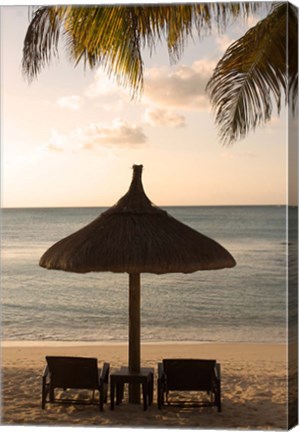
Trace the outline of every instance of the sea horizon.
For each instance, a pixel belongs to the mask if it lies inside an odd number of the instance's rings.
[[[298,204],[278,204],[274,203],[272,204],[168,204],[166,205],[160,204],[157,206],[165,208],[178,207],[298,207]],[[22,210],[40,209],[67,209],[72,208],[77,209],[88,208],[92,209],[99,208],[109,208],[114,204],[106,204],[106,205],[70,206],[29,206],[24,207],[20,206],[10,207],[6,207],[2,206],[1,209],[5,210],[9,209],[14,210],[18,210],[18,209]],[[156,205],[155,203],[152,204]]]

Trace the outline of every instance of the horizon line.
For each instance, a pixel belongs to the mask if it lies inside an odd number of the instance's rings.
[[[185,205],[177,204],[170,204],[164,205],[162,204],[157,207],[217,207],[258,207],[256,206],[265,207],[298,207],[298,204],[288,204],[284,203],[284,204],[279,203],[265,204],[257,203],[255,204],[183,204]],[[1,209],[5,210],[22,209],[67,209],[78,208],[76,209],[83,208],[109,208],[114,206],[112,205],[94,205],[80,206],[73,206],[19,206],[21,207],[13,206],[12,207],[6,206],[1,206]]]

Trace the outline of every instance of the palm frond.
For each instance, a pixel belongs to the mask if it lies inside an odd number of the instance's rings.
[[[37,76],[40,72],[50,61],[53,56],[58,56],[58,41],[63,38],[71,60],[76,64],[82,60],[92,68],[101,64],[109,75],[114,75],[121,84],[130,86],[134,95],[141,91],[143,82],[143,62],[141,52],[143,47],[148,47],[151,53],[163,38],[167,43],[170,59],[175,62],[180,58],[188,38],[193,37],[194,28],[200,37],[205,36],[211,29],[212,23],[216,23],[218,30],[223,30],[231,18],[244,17],[260,7],[260,3],[235,2],[237,3],[202,3],[167,5],[148,5],[136,6],[132,5],[98,6],[63,6],[39,7],[35,9],[24,41],[23,58],[23,71],[31,79]]]
[[[219,127],[221,140],[225,143],[231,143],[246,136],[250,130],[254,130],[258,124],[267,122],[271,117],[274,101],[279,113],[281,106],[281,100],[283,92],[287,95],[288,79],[289,77],[294,92],[297,85],[297,57],[295,50],[297,35],[294,39],[295,31],[294,26],[297,22],[295,18],[293,9],[288,9],[287,3],[275,4],[271,13],[243,36],[232,44],[218,63],[207,87],[211,101],[216,113],[216,122]],[[293,52],[288,71],[286,66],[287,54],[288,26],[290,30],[292,39],[292,48]]]
[[[50,63],[52,56],[58,56],[58,45],[61,27],[61,18],[57,13],[55,7],[44,7],[34,8],[32,19],[26,33],[24,41],[23,51],[22,68],[24,73],[30,80],[36,77],[45,66]]]
[[[128,7],[124,8],[120,6],[111,7],[107,6],[105,7],[74,7],[66,18],[64,25],[68,40],[68,47],[71,57],[77,65],[82,59],[91,69],[100,65],[110,75],[114,75],[119,83],[124,86],[129,85],[133,90],[133,92],[137,92],[142,88],[143,80],[143,64],[141,53],[140,37],[138,32],[137,23],[133,7]]]

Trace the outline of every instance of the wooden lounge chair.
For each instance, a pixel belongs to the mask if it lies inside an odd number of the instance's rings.
[[[109,371],[110,367],[108,363],[104,363],[102,370],[98,370],[98,363],[96,358],[70,357],[46,356],[46,360],[47,364],[42,379],[42,409],[45,409],[46,403],[63,403],[92,404],[99,405],[101,412],[103,409],[103,405],[107,402],[107,398]],[[55,397],[55,389],[59,388],[64,390],[71,389],[82,389],[92,390],[92,399],[79,399],[59,397]],[[96,390],[99,394],[97,398],[95,394]]]
[[[162,363],[158,363],[158,385],[157,396],[158,408],[161,409],[164,403],[164,396],[166,393],[166,401],[168,404],[181,405],[188,403],[192,406],[217,406],[219,413],[221,410],[221,388],[220,365],[214,360],[184,359],[164,359]],[[183,391],[187,392],[192,391],[206,392],[209,397],[207,400],[201,401],[194,403],[190,401],[170,401],[169,396],[169,391]]]

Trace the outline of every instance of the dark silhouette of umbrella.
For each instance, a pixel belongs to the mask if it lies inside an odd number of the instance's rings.
[[[176,272],[189,273],[199,270],[209,270],[226,268],[235,266],[236,262],[229,252],[218,243],[172,217],[165,211],[154,205],[145,194],[141,181],[142,165],[133,165],[133,178],[128,192],[114,205],[85,227],[63,239],[59,241],[47,250],[40,259],[40,266],[47,268],[82,273],[96,271],[125,272],[129,274],[129,370],[137,373],[140,369],[140,274],[145,272],[159,274]]]

